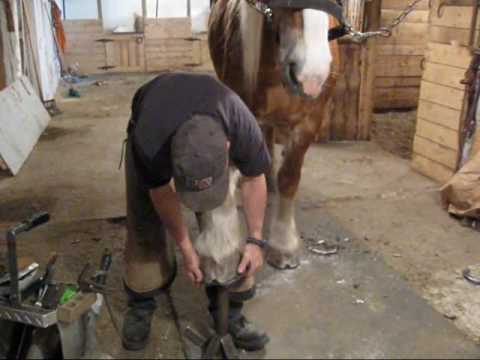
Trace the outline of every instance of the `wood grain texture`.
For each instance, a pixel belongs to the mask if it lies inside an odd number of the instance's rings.
[[[435,161],[418,154],[413,154],[412,168],[416,170],[420,173],[436,181],[441,184],[445,183],[453,176],[454,172],[453,170]]]
[[[27,77],[21,77],[0,93],[0,106],[2,113],[2,121],[0,121],[0,154],[14,176],[17,174],[28,157],[40,136],[50,121],[50,117],[36,93]]]

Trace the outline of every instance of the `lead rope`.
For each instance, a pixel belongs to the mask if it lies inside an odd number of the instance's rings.
[[[360,43],[370,38],[379,36],[388,38],[392,36],[394,29],[401,24],[410,13],[415,10],[416,6],[423,0],[413,0],[389,25],[382,27],[375,31],[362,32],[354,29],[349,23],[347,19],[344,20],[346,24],[345,25],[347,29],[348,34],[351,36],[353,41]]]

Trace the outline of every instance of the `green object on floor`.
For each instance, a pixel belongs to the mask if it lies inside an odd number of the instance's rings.
[[[68,96],[71,97],[81,97],[80,92],[77,90],[73,88],[70,88],[68,92]]]
[[[78,291],[78,287],[75,285],[70,285],[66,287],[65,290],[60,299],[60,305],[63,305],[69,301],[76,295]]]

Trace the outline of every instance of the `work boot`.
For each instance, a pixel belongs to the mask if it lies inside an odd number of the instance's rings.
[[[242,315],[239,318],[229,321],[228,329],[231,336],[236,347],[248,351],[261,351],[270,340],[268,336],[265,332],[260,330],[256,328],[254,324],[250,322]]]
[[[125,316],[123,326],[123,346],[126,350],[135,351],[143,350],[147,344],[150,336],[151,322],[156,306],[155,300],[151,297],[150,299],[134,300],[129,300],[128,310]]]
[[[267,334],[263,331],[257,328],[254,324],[247,320],[242,313],[244,302],[242,301],[236,301],[230,298],[229,307],[229,321],[228,330],[236,347],[248,351],[261,351],[270,340]]]

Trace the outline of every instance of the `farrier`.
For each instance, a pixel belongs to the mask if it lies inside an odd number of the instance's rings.
[[[239,169],[244,178],[240,185],[245,216],[249,236],[237,270],[245,276],[245,282],[230,294],[229,331],[237,347],[249,350],[261,350],[269,340],[266,334],[259,330],[242,315],[243,302],[255,296],[253,276],[263,265],[262,242],[262,230],[267,197],[265,175],[271,164],[271,159],[256,119],[236,94],[211,76],[185,73],[168,73],[157,77],[140,88],[134,97],[126,147],[127,219],[126,269],[124,283],[128,299],[128,307],[123,326],[123,344],[126,349],[139,350],[145,347],[148,341],[152,316],[156,307],[155,296],[169,288],[176,275],[175,242],[182,254],[187,274],[194,283],[202,283],[203,279],[199,257],[194,248],[180,210],[181,203],[197,213],[211,210],[221,205],[225,198],[228,188],[228,167],[233,165]],[[217,307],[208,286],[206,295],[210,298],[209,311],[215,318]],[[171,178],[175,186],[171,187]]]

